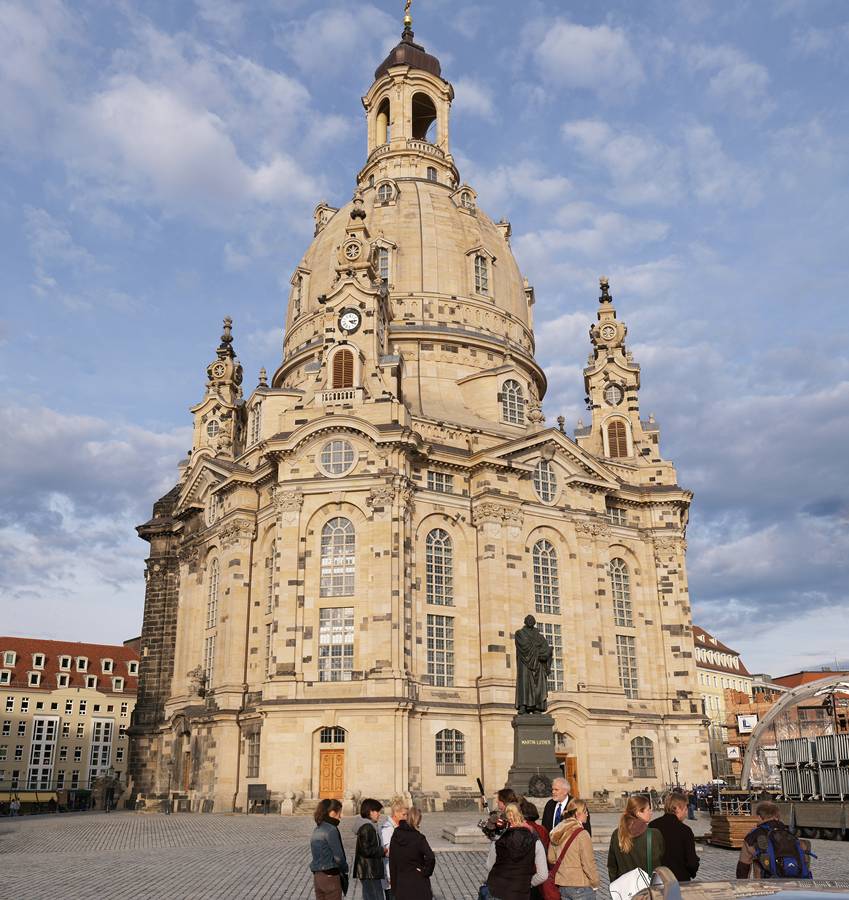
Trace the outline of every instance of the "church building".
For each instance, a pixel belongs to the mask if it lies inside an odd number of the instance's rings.
[[[554,650],[548,701],[558,755],[575,791],[586,797],[672,783],[674,759],[682,781],[707,781],[710,769],[695,665],[684,539],[692,493],[679,486],[673,464],[661,456],[658,423],[639,416],[640,377],[606,279],[602,278],[584,380],[590,418],[570,435],[543,417],[546,376],[534,356],[534,294],[511,251],[509,222],[489,219],[451,156],[449,114],[454,93],[437,60],[416,42],[407,18],[401,40],[379,67],[364,99],[368,153],[346,204],[316,206],[314,238],[291,276],[282,360],[247,391],[228,318],[195,407],[193,445],[172,490],[154,504],[152,518],[137,530],[150,545],[130,774],[144,799],[172,797],[194,811],[246,809],[252,784],[263,787],[283,813],[306,807],[318,798],[405,795],[429,809],[459,807],[474,794],[478,776],[491,792],[503,785],[512,762],[515,671],[513,633],[531,612]]]

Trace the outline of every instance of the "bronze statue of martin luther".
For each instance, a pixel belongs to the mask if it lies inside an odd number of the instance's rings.
[[[541,714],[546,712],[548,688],[547,680],[551,670],[553,651],[541,632],[536,627],[535,616],[529,615],[524,618],[524,626],[515,632],[516,659],[517,663],[516,686],[516,706],[520,715],[529,714]]]

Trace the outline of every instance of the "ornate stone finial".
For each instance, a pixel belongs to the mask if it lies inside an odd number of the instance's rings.
[[[353,220],[358,219],[365,220],[366,214],[364,207],[362,192],[358,189],[354,192],[353,199],[353,207],[350,214],[350,218]]]
[[[609,281],[606,275],[599,278],[599,283],[601,290],[601,295],[599,298],[599,303],[608,303],[612,302],[612,297],[609,292]]]
[[[563,415],[559,415],[556,420],[558,428],[560,432],[565,434],[565,426],[566,420]]]
[[[231,317],[227,316],[223,318],[223,332],[221,336],[221,343],[218,348],[218,356],[226,355],[231,357],[235,356],[232,347],[233,340],[232,333],[232,325],[233,321]]]
[[[410,11],[412,0],[405,0],[404,15],[403,23],[405,32],[410,30],[412,25],[412,20],[411,16]]]
[[[267,380],[267,374],[266,370],[263,366],[259,371],[259,385],[257,386],[263,387],[268,387]]]
[[[585,428],[583,419],[579,418],[577,421],[577,429],[581,429]]]

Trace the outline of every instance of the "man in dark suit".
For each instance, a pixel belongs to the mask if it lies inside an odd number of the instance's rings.
[[[696,877],[700,862],[695,846],[693,831],[683,821],[687,815],[687,796],[680,792],[672,792],[666,795],[664,803],[664,814],[650,823],[650,827],[658,830],[663,835],[664,853],[661,864],[671,870],[679,882],[689,881]]]
[[[552,798],[545,805],[542,817],[542,824],[549,832],[560,823],[565,816],[567,806],[572,798],[569,792],[569,782],[563,778],[555,778],[552,782]],[[591,835],[591,823],[588,815],[587,821],[584,827]]]

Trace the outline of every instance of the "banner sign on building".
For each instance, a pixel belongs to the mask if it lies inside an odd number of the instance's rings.
[[[730,760],[739,760],[741,756],[740,748],[736,746],[727,746],[727,758]]]
[[[737,729],[739,733],[743,734],[752,732],[758,723],[758,716],[755,714],[750,714],[748,715],[737,715]]]

